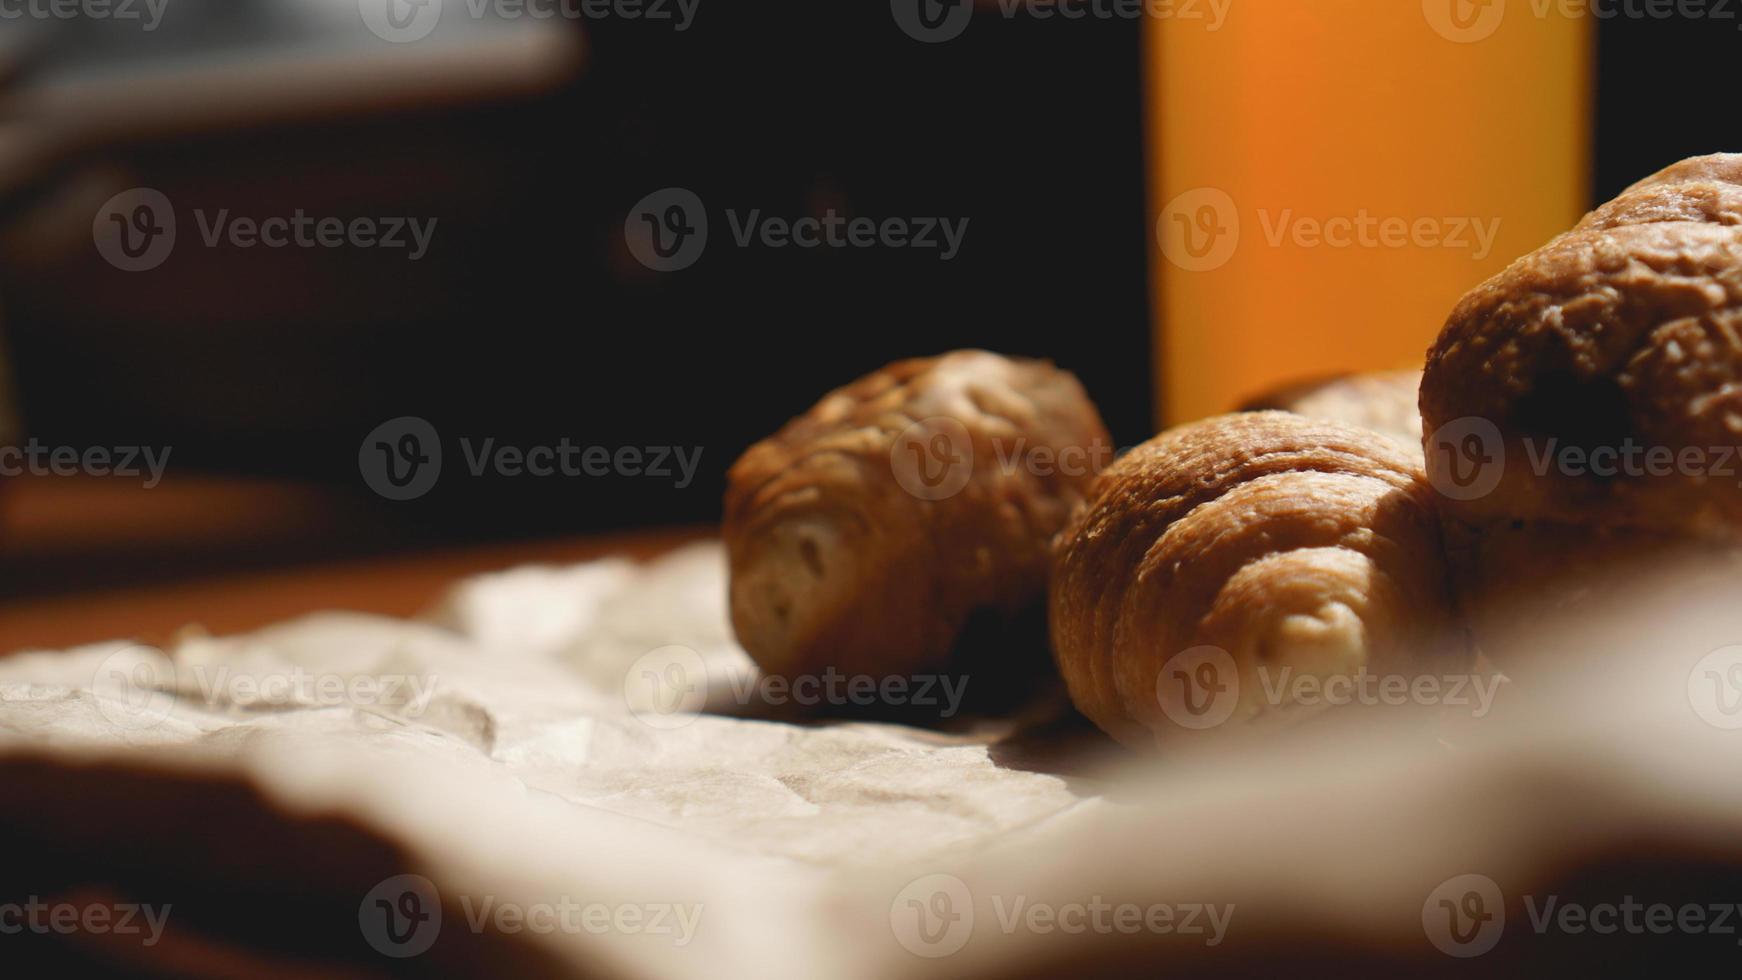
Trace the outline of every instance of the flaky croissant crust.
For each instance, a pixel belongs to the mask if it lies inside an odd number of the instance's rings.
[[[1445,502],[1448,514],[1470,524],[1536,520],[1723,538],[1742,538],[1742,465],[1727,477],[1699,471],[1604,479],[1532,463],[1550,446],[1720,449],[1742,445],[1742,155],[1728,154],[1687,159],[1636,184],[1565,233],[1464,296],[1429,353],[1420,399],[1430,475],[1453,462],[1434,446],[1434,430],[1469,416],[1491,421],[1505,442],[1505,473],[1494,493]]]
[[[895,363],[825,396],[817,405],[747,451],[729,471],[723,530],[731,565],[730,610],[739,641],[766,672],[804,673],[830,666],[852,673],[886,675],[934,668],[946,659],[968,618],[980,610],[1009,615],[1043,595],[1048,543],[1094,474],[1111,459],[1111,443],[1095,409],[1075,377],[1043,361],[1012,359],[977,350]],[[923,486],[903,485],[904,435],[942,419],[963,467],[961,488],[929,500]]]
[[[1173,656],[1206,645],[1227,651],[1239,672],[1239,704],[1231,722],[1248,723],[1283,705],[1266,703],[1258,670],[1291,668],[1324,676],[1361,670],[1412,673],[1432,663],[1457,663],[1462,653],[1450,644],[1448,598],[1432,496],[1409,449],[1367,430],[1275,411],[1217,417],[1171,430],[1130,452],[1101,475],[1056,545],[1049,611],[1055,656],[1077,708],[1120,741],[1139,747],[1183,733],[1164,710],[1158,676]]]
[[[1296,383],[1270,390],[1246,400],[1241,407],[1242,411],[1282,410],[1313,418],[1350,424],[1389,436],[1414,449],[1421,445],[1422,430],[1418,407],[1421,370],[1391,370],[1349,374],[1313,381]]]

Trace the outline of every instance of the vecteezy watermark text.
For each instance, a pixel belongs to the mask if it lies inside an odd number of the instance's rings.
[[[1319,709],[1349,706],[1378,707],[1428,706],[1456,709],[1478,719],[1489,715],[1503,680],[1498,674],[1460,673],[1449,674],[1376,672],[1362,666],[1352,672],[1326,675],[1260,663],[1252,672],[1257,681],[1258,703],[1271,710],[1287,707]],[[1219,727],[1232,719],[1242,703],[1242,690],[1250,691],[1250,677],[1243,679],[1232,655],[1220,647],[1208,645],[1189,648],[1170,657],[1156,676],[1155,695],[1164,715],[1177,726],[1196,731]]]
[[[1502,223],[1499,217],[1381,215],[1360,207],[1350,214],[1303,215],[1290,208],[1275,209],[1262,207],[1254,211],[1263,244],[1268,248],[1397,250],[1402,249],[1437,249],[1468,253],[1473,260],[1482,261],[1492,253]],[[1190,272],[1210,271],[1221,267],[1233,258],[1242,241],[1242,226],[1251,224],[1231,195],[1217,187],[1201,187],[1174,196],[1158,217],[1154,233],[1165,257],[1178,268]]]
[[[828,208],[820,217],[783,218],[763,216],[759,208],[744,213],[728,208],[727,215],[734,240],[739,247],[748,247],[753,241],[770,248],[796,247],[803,248],[882,247],[939,250],[940,261],[950,261],[957,253],[969,222],[967,217],[958,219],[926,217],[874,219],[866,217],[847,218]]]
[[[1575,901],[1556,894],[1525,894],[1522,901],[1529,930],[1539,936],[1554,934],[1592,936],[1595,943],[1608,936],[1736,936],[1742,932],[1742,903],[1643,901],[1628,893],[1606,901]],[[1458,958],[1473,958],[1491,951],[1502,940],[1508,920],[1504,893],[1492,878],[1479,874],[1462,874],[1446,880],[1431,890],[1422,908],[1422,924],[1429,941],[1443,953]]]
[[[399,715],[413,718],[423,713],[437,689],[438,677],[419,674],[344,674],[310,671],[295,665],[287,670],[262,673],[233,671],[227,666],[208,667],[202,664],[180,669],[178,675],[191,679],[197,692],[207,703],[252,709],[299,705],[309,707],[392,706]]]
[[[758,247],[784,249],[902,248],[937,252],[940,261],[951,261],[960,250],[970,219],[939,217],[850,217],[829,209],[819,216],[807,215],[794,218],[765,215],[760,208],[743,211],[728,208],[725,214],[733,243],[740,248]],[[699,260],[709,239],[709,216],[699,196],[685,188],[671,187],[650,193],[632,207],[624,223],[625,240],[632,255],[643,265],[655,271],[668,272],[682,270]]]
[[[178,663],[156,647],[128,644],[105,656],[93,673],[91,688],[98,712],[115,728],[132,731],[148,729],[166,721],[180,698],[196,699],[206,707],[248,711],[292,707],[381,709],[402,717],[422,716],[438,687],[438,677],[421,674],[345,673],[309,670],[298,665],[266,671],[240,671],[226,664]]]
[[[1512,11],[1522,11],[1540,21],[1555,17],[1567,20],[1589,18],[1601,21],[1621,20],[1642,21],[1738,21],[1742,6],[1735,0],[1521,0],[1450,0],[1422,0],[1422,11],[1429,25],[1444,38],[1459,43],[1472,43],[1484,40],[1496,33]]]
[[[236,216],[226,207],[213,212],[196,208],[194,217],[202,244],[210,249],[225,244],[235,249],[345,248],[405,251],[410,262],[419,261],[428,254],[439,218],[311,216],[299,207],[292,214],[263,217]],[[179,224],[176,209],[166,194],[150,188],[137,188],[115,195],[104,204],[93,220],[93,239],[100,255],[115,268],[130,272],[150,271],[167,261],[177,245]]]
[[[460,894],[458,900],[467,929],[473,933],[598,935],[613,934],[655,937],[677,948],[687,946],[698,933],[704,909],[703,903],[582,901],[566,894],[537,902],[512,901],[491,895]],[[358,909],[358,925],[365,940],[377,951],[394,959],[418,956],[434,945],[444,926],[442,897],[433,882],[421,875],[402,874],[380,881],[364,895]]]
[[[299,208],[290,217],[276,216],[259,219],[231,216],[229,209],[222,209],[214,214],[196,208],[195,215],[204,244],[211,248],[223,241],[236,248],[247,249],[261,246],[269,248],[356,248],[409,249],[408,260],[416,262],[426,255],[439,218],[401,217],[361,218],[311,217]]]
[[[1666,477],[1674,475],[1736,479],[1742,476],[1738,469],[1738,446],[1647,446],[1628,439],[1618,446],[1586,447],[1562,444],[1553,438],[1540,442],[1526,437],[1523,442],[1531,468],[1537,476],[1546,476],[1551,469],[1565,476],[1578,477],[1587,475],[1603,478],[1628,477]]]
[[[1742,445],[1653,445],[1628,437],[1614,444],[1583,445],[1551,437],[1540,439],[1528,436],[1518,440],[1528,469],[1538,478],[1554,475],[1571,478],[1594,478],[1600,480],[1685,478],[1729,481],[1742,487]],[[1428,435],[1425,445],[1430,481],[1439,492],[1456,500],[1472,500],[1487,496],[1500,486],[1508,466],[1507,443],[1498,425],[1488,419],[1469,415],[1444,424]]]
[[[69,935],[81,933],[96,935],[141,936],[140,945],[152,948],[159,942],[173,906],[169,904],[157,905],[125,902],[48,902],[32,894],[23,902],[0,903],[0,935],[17,935],[28,932],[37,935]]]
[[[703,911],[702,903],[655,903],[611,904],[599,902],[580,902],[566,895],[552,901],[526,904],[496,900],[495,896],[485,895],[475,903],[470,895],[461,895],[460,900],[470,930],[481,933],[487,926],[505,935],[526,932],[543,935],[552,933],[601,935],[611,933],[670,937],[670,945],[681,948],[688,945],[695,936]]]
[[[789,676],[735,673],[716,679],[702,656],[692,648],[670,644],[647,652],[630,664],[621,681],[625,703],[633,715],[651,727],[667,730],[688,726],[710,702],[726,696],[738,709],[758,705],[779,708],[793,706],[804,709],[835,708],[912,707],[934,710],[940,718],[950,718],[959,712],[970,676],[937,674],[887,675],[848,674],[828,667],[820,673]]]
[[[1069,901],[1041,901],[1026,895],[990,894],[991,920],[978,913],[976,897],[963,879],[947,874],[931,874],[912,880],[896,894],[889,907],[890,928],[897,942],[910,953],[927,958],[941,958],[958,952],[968,943],[980,922],[991,921],[1001,934],[1008,936],[1023,932],[1036,934],[1099,935],[1148,933],[1192,937],[1213,948],[1224,941],[1235,910],[1235,904],[1111,902],[1096,894]]]
[[[965,423],[952,416],[933,416],[910,423],[892,442],[889,456],[892,473],[899,486],[918,499],[936,501],[952,497],[964,490],[975,473],[976,455],[975,443]],[[1097,439],[1086,445],[1031,444],[1024,436],[1013,439],[991,438],[992,464],[996,473],[1006,477],[1022,473],[1041,478],[1060,476],[1078,478],[1094,475],[1111,463],[1119,453],[1110,443]]]
[[[35,20],[140,22],[142,31],[149,32],[157,30],[170,0],[0,0],[0,21]]]
[[[143,488],[152,490],[161,482],[173,447],[126,446],[77,448],[66,446],[47,447],[31,437],[23,446],[0,446],[0,476],[15,477],[24,475],[65,477],[79,475],[133,479],[144,477]]]
[[[459,443],[466,470],[475,479],[492,473],[501,477],[572,478],[617,476],[671,481],[676,490],[688,488],[695,478],[702,456],[703,446],[623,446],[581,445],[564,438],[555,443],[525,446],[500,444],[493,438],[460,437]],[[381,496],[395,500],[410,500],[425,495],[440,478],[444,457],[441,440],[432,424],[420,418],[407,416],[383,422],[366,436],[359,447],[359,469],[366,483]]]
[[[1201,25],[1205,31],[1218,31],[1226,22],[1233,0],[997,0],[996,13],[1008,20],[1021,16],[1036,20],[1134,20],[1145,18]],[[954,39],[964,33],[972,18],[975,0],[891,0],[891,13],[898,27],[911,38],[926,43],[940,43]]]
[[[488,18],[500,21],[599,20],[623,20],[670,24],[673,31],[683,32],[692,24],[700,0],[464,0],[453,8],[476,22]],[[439,24],[448,5],[444,0],[358,0],[359,9],[366,26],[381,39],[398,44],[414,42],[429,36]]]

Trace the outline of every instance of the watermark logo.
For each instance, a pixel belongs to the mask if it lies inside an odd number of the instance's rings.
[[[169,718],[175,703],[175,666],[162,651],[149,646],[129,645],[116,650],[101,661],[93,675],[92,688],[99,714],[113,727],[122,731],[139,731],[157,726]]]
[[[699,259],[706,246],[708,235],[707,213],[698,195],[682,187],[668,187],[646,195],[631,209],[625,221],[625,238],[632,255],[644,266],[657,272],[672,272],[688,268]]]
[[[967,885],[959,878],[946,874],[933,874],[916,879],[904,887],[891,903],[889,914],[890,925],[897,942],[910,953],[927,958],[940,958],[954,954],[964,947],[974,931],[974,903]]]
[[[1026,895],[990,895],[991,918],[978,921],[990,924],[1006,937],[1022,932],[1038,935],[1061,934],[1133,935],[1145,932],[1161,935],[1200,936],[1205,946],[1216,947],[1224,941],[1236,907],[1231,903],[1220,905],[1202,903],[1144,904],[1109,901],[1096,894],[1077,901],[1037,901]],[[891,929],[899,944],[915,956],[938,959],[961,951],[974,933],[977,921],[975,897],[963,880],[948,874],[930,874],[911,881],[894,896],[889,913]]]
[[[1493,421],[1477,417],[1464,417],[1441,426],[1430,435],[1426,443],[1427,471],[1431,483],[1442,495],[1455,500],[1466,501],[1485,497],[1496,489],[1503,478],[1506,464],[1503,437]]]
[[[1268,708],[1330,709],[1353,705],[1376,707],[1433,706],[1466,710],[1469,717],[1481,719],[1490,713],[1504,679],[1498,674],[1413,674],[1369,671],[1364,665],[1350,672],[1322,674],[1283,665],[1259,664],[1245,678],[1246,691]],[[1156,696],[1167,718],[1182,728],[1201,731],[1228,723],[1239,704],[1243,681],[1230,654],[1217,646],[1199,646],[1184,651],[1167,661],[1156,680]]]
[[[382,955],[394,958],[415,957],[427,951],[438,939],[442,926],[442,906],[440,896],[433,882],[421,875],[403,874],[383,880],[366,893],[359,905],[358,920],[360,931],[369,945]]]
[[[1504,899],[1498,883],[1481,874],[1464,874],[1446,880],[1432,890],[1423,904],[1421,918],[1425,934],[1434,947],[1449,956],[1460,958],[1473,958],[1489,952],[1499,942],[1505,927]]]
[[[1530,931],[1540,937],[1548,934],[1610,936],[1735,936],[1742,917],[1742,905],[1735,903],[1693,903],[1643,902],[1629,894],[1616,901],[1593,902],[1568,901],[1558,894],[1524,894],[1522,901]],[[1464,959],[1478,957],[1492,950],[1502,938],[1507,920],[1504,897],[1497,883],[1483,874],[1465,874],[1448,879],[1430,892],[1422,908],[1422,924],[1430,943],[1448,956]]]
[[[1492,253],[1500,228],[1500,219],[1451,216],[1422,216],[1382,215],[1361,207],[1351,213],[1315,215],[1297,213],[1293,208],[1253,208],[1260,239],[1242,238],[1242,213],[1231,196],[1217,187],[1199,187],[1176,196],[1160,211],[1154,233],[1165,257],[1178,268],[1190,272],[1206,272],[1226,266],[1244,240],[1270,248],[1395,250],[1410,249],[1437,249],[1466,252],[1478,262]]]
[[[1215,646],[1204,645],[1187,649],[1170,658],[1159,673],[1156,682],[1156,697],[1166,717],[1180,727],[1192,730],[1203,730],[1216,727],[1228,721],[1239,703],[1240,680],[1235,662],[1227,651]]]
[[[1701,719],[1716,728],[1724,730],[1742,729],[1742,645],[1731,645],[1714,650],[1701,659],[1690,672],[1687,681],[1687,691],[1690,704]]]
[[[747,210],[728,209],[724,212],[733,245],[739,248],[797,249],[900,248],[936,252],[940,261],[950,261],[959,253],[971,218],[964,218],[846,216],[830,208],[821,214],[787,218],[765,214],[759,207]],[[708,241],[709,219],[700,197],[685,188],[671,187],[649,194],[630,209],[624,224],[625,241],[632,255],[647,268],[659,272],[679,271],[699,261]]]
[[[427,493],[439,479],[442,466],[442,452],[439,438],[433,426],[425,420],[414,416],[404,416],[381,423],[365,437],[359,449],[359,469],[367,485],[378,494],[390,500],[401,501],[415,499]]]
[[[361,17],[371,32],[382,39],[392,43],[401,44],[421,40],[434,31],[442,16],[443,0],[358,0]]]
[[[565,894],[551,901],[528,903],[501,900],[497,896],[461,894],[458,900],[467,930],[476,935],[488,931],[504,935],[533,934],[617,934],[665,937],[673,947],[688,946],[698,931],[704,907],[701,903],[625,903],[581,902]],[[412,958],[430,950],[444,927],[441,896],[433,882],[418,874],[402,874],[384,880],[369,890],[358,906],[358,924],[365,941],[380,954],[397,959]]]
[[[565,438],[554,444],[518,445],[501,444],[493,436],[477,439],[463,435],[458,442],[465,473],[476,479],[491,474],[506,478],[598,478],[610,476],[670,480],[679,491],[693,485],[701,460],[704,447],[659,445],[606,447],[601,445],[582,445]],[[434,487],[442,473],[443,453],[440,436],[431,424],[418,417],[406,416],[386,421],[370,432],[359,446],[359,470],[366,484],[386,499],[401,501],[421,497]]]
[[[93,238],[99,254],[115,268],[129,272],[145,272],[161,266],[174,250],[177,232],[174,208],[166,195],[152,188],[134,188],[111,197],[99,210],[93,222]]]
[[[1240,216],[1232,197],[1219,188],[1203,187],[1184,192],[1171,200],[1163,210],[1156,226],[1156,237],[1165,257],[1176,266],[1188,272],[1209,271],[1225,265],[1233,256],[1240,239]]]
[[[921,500],[936,501],[950,498],[961,492],[968,484],[974,471],[974,448],[970,433],[960,420],[946,416],[934,416],[911,424],[898,434],[891,447],[890,462],[895,480],[906,492]]]
[[[632,714],[648,726],[663,730],[672,730],[686,726],[694,721],[708,699],[708,675],[705,662],[696,650],[680,645],[669,645],[649,651],[637,658],[625,673],[622,684],[625,703]]]
[[[1649,445],[1627,437],[1617,444],[1589,445],[1562,441],[1558,436],[1541,439],[1527,436],[1519,440],[1523,460],[1536,477],[1610,480],[1678,477],[1703,481],[1725,480],[1742,487],[1742,445]],[[1429,480],[1440,493],[1456,500],[1473,500],[1490,494],[1500,485],[1508,464],[1506,445],[1496,423],[1474,416],[1455,419],[1431,433],[1424,444]]]
[[[1422,0],[1423,14],[1434,31],[1446,39],[1458,43],[1474,43],[1492,36],[1498,29],[1505,17],[1506,0]]]
[[[973,476],[977,459],[974,440],[965,423],[951,416],[934,416],[909,424],[892,442],[889,456],[892,473],[898,484],[911,495],[922,500],[944,500],[963,491]],[[1120,454],[1109,442],[1097,438],[1084,445],[1032,443],[1025,437],[1007,438],[990,436],[991,464],[999,474],[1010,478],[1022,474],[1049,480],[1059,476],[1082,478],[1096,475]]]
[[[418,262],[428,254],[439,220],[397,216],[344,218],[311,216],[299,208],[290,215],[271,216],[261,219],[233,215],[227,207],[214,212],[196,208],[193,213],[201,244],[210,249],[222,245],[241,250],[260,248],[341,248],[406,250],[409,261]],[[99,209],[93,221],[93,238],[99,254],[114,267],[129,272],[147,272],[164,264],[176,247],[178,222],[174,205],[164,193],[148,188],[136,188],[114,196]]]
[[[962,35],[973,15],[973,0],[891,0],[891,11],[896,24],[910,37],[924,43],[939,43],[951,40]]]

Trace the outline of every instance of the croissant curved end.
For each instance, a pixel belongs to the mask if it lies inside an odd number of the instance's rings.
[[[962,351],[931,358],[900,361],[825,396],[816,406],[746,452],[729,473],[723,531],[730,561],[730,606],[736,636],[764,672],[789,675],[829,669],[881,677],[937,671],[947,663],[970,618],[986,613],[1012,620],[1043,598],[1049,542],[1113,451],[1094,405],[1073,376],[1045,362],[1008,358],[981,351]]]
[[[1278,412],[1221,416],[1171,430],[1138,448],[1103,473],[1056,544],[1049,604],[1053,645],[1059,667],[1078,709],[1120,741],[1139,747],[1287,725],[1339,702],[1323,694],[1337,683],[1408,681],[1428,671],[1466,671],[1470,657],[1454,626],[1432,495],[1410,450],[1370,430]]]

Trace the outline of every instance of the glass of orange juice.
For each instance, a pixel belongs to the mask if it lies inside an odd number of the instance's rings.
[[[1221,17],[1150,16],[1144,24],[1159,421],[1169,424],[1223,411],[1277,383],[1357,370],[1415,366],[1462,293],[1572,224],[1588,204],[1592,25],[1567,5],[1475,0],[1231,0]]]

